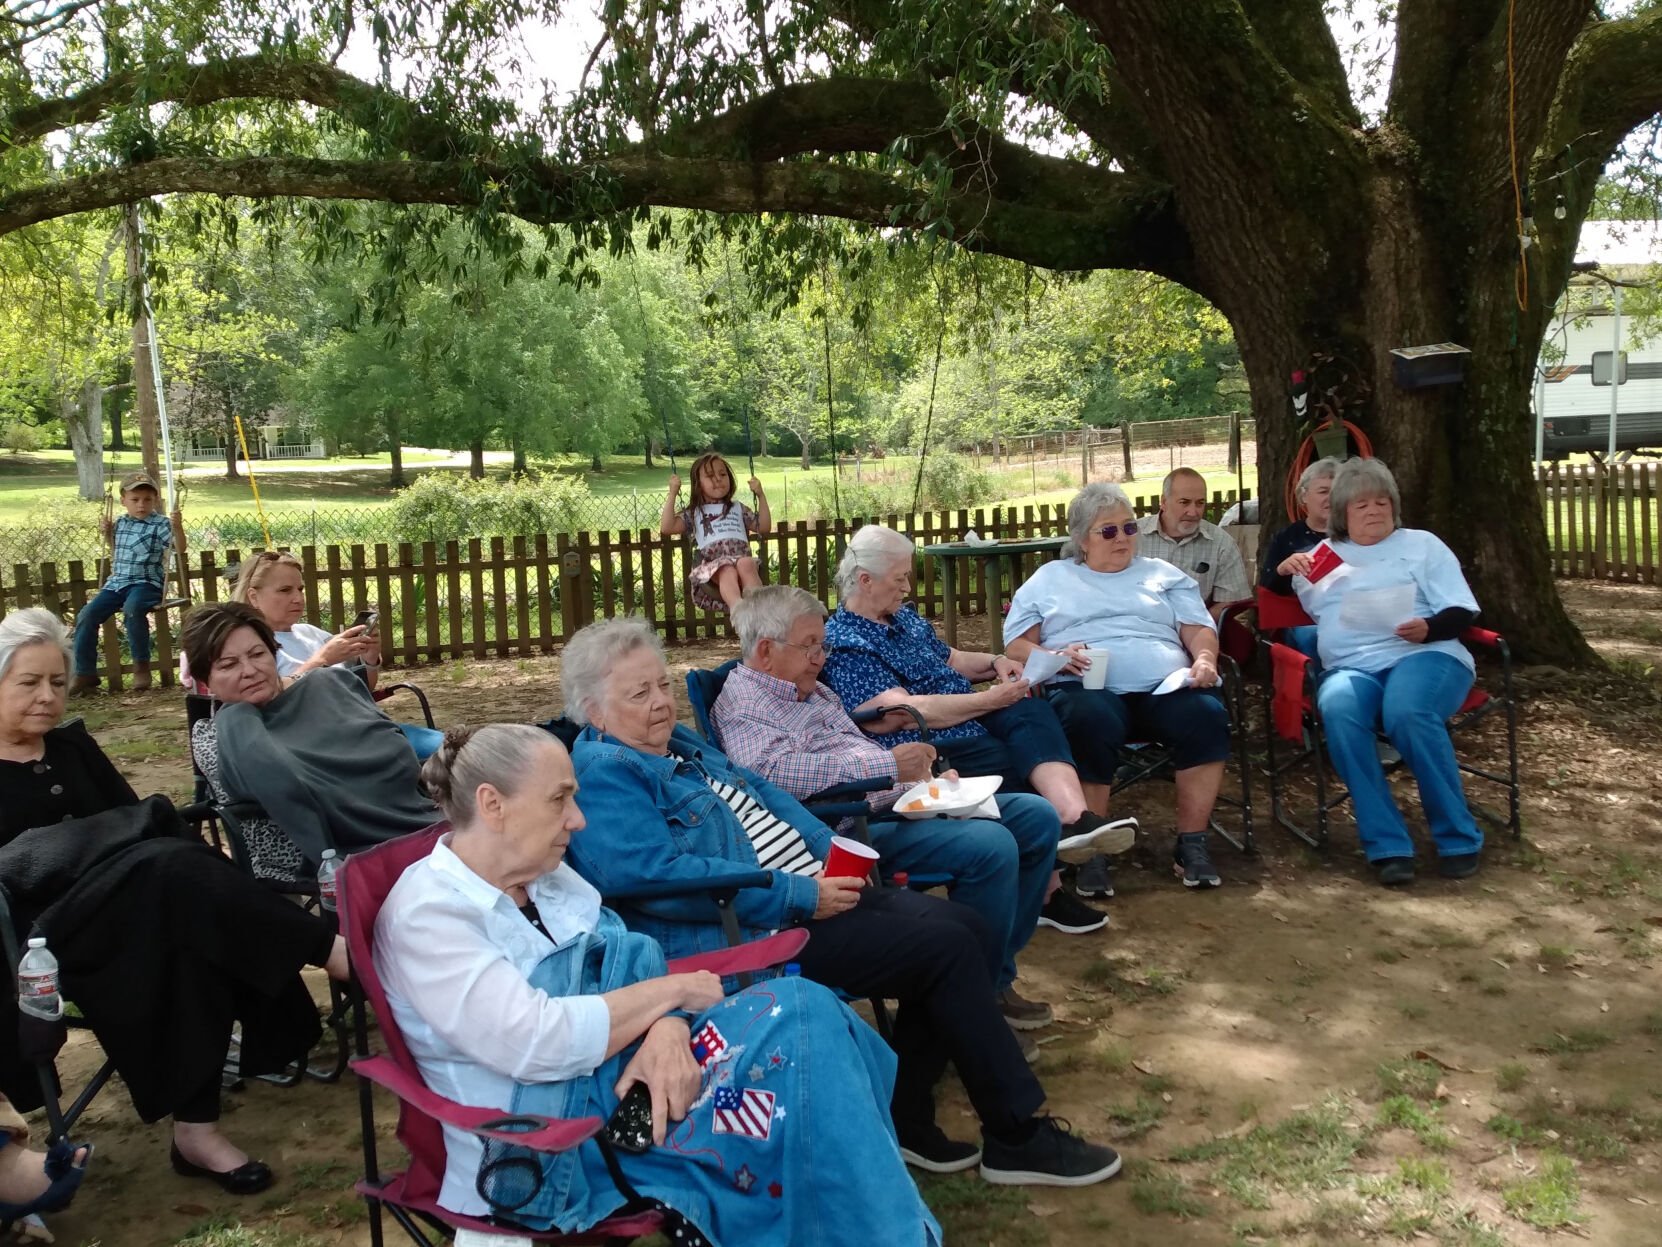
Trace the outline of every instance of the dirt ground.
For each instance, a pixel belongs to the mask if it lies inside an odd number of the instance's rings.
[[[1050,1108],[1088,1134],[1116,1141],[1127,1171],[1111,1183],[1080,1191],[1000,1189],[961,1177],[924,1184],[953,1242],[1147,1247],[1424,1241],[1479,1247],[1540,1244],[1563,1232],[1609,1247],[1662,1243],[1662,1013],[1656,964],[1662,933],[1662,745],[1662,589],[1566,584],[1569,606],[1614,670],[1588,677],[1541,666],[1520,671],[1524,841],[1491,830],[1484,872],[1464,884],[1431,879],[1390,894],[1370,884],[1344,816],[1326,853],[1308,850],[1271,824],[1264,788],[1258,788],[1259,857],[1217,852],[1227,886],[1209,895],[1187,894],[1164,873],[1171,788],[1150,784],[1127,793],[1118,811],[1139,814],[1151,848],[1121,868],[1108,931],[1076,938],[1041,929],[1022,958],[1023,992],[1055,1002],[1059,1022],[1038,1035]],[[367,1243],[365,1207],[349,1188],[360,1166],[358,1100],[351,1085],[255,1086],[226,1095],[227,1130],[281,1174],[274,1191],[242,1202],[170,1173],[164,1127],[138,1123],[117,1081],[96,1100],[80,1131],[99,1151],[76,1207],[51,1221],[61,1240],[125,1247],[175,1242],[234,1247]],[[431,695],[440,720],[543,718],[558,710],[557,657],[428,668],[412,674]],[[176,695],[159,692],[86,705],[87,721],[142,791],[188,792]],[[955,1086],[943,1094],[942,1123],[963,1138],[976,1128]],[[71,1084],[97,1065],[96,1045],[77,1040],[61,1064]],[[1471,750],[1493,767],[1504,757],[1504,736],[1491,722]],[[676,667],[714,664],[730,652],[715,646],[673,652]],[[392,1116],[382,1101],[378,1132],[390,1157]],[[1502,807],[1499,791],[1471,788],[1474,799]]]

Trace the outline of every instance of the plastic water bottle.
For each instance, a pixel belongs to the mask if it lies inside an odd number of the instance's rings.
[[[323,911],[329,913],[336,913],[338,906],[338,891],[337,878],[341,863],[335,849],[325,849],[322,855],[317,873],[320,904]]]
[[[18,1006],[21,1013],[32,1017],[53,1021],[62,1017],[64,1010],[59,988],[59,965],[43,937],[29,938],[27,949],[19,964],[18,977]]]

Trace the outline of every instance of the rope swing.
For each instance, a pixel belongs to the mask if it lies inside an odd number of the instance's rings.
[[[740,409],[746,443],[747,459],[750,478],[754,479],[756,474],[751,426],[749,385],[742,382],[740,393]],[[728,281],[730,315],[737,310],[737,289],[732,270],[730,249],[724,245],[723,249]],[[736,318],[730,321],[734,340],[735,364],[739,363],[740,347]]]

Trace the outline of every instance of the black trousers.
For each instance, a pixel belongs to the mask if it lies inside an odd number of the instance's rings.
[[[987,967],[984,923],[973,910],[940,898],[895,888],[868,888],[854,910],[808,924],[812,936],[797,958],[804,976],[850,994],[899,1000],[893,1039],[899,1062],[891,1111],[901,1136],[934,1122],[934,1088],[949,1059],[955,1066],[986,1133],[1005,1133],[1032,1117],[1046,1098],[999,1009]]]
[[[332,924],[272,892],[205,845],[181,844],[175,852],[151,859],[131,877],[96,925],[54,941],[66,996],[77,1003],[126,1084],[139,1117],[150,1122],[171,1115],[188,1122],[218,1119],[220,1077],[233,1021],[242,1023],[244,1072],[253,1074],[277,1071],[309,1049],[321,1032],[317,1011],[297,971],[326,961],[335,937]]]

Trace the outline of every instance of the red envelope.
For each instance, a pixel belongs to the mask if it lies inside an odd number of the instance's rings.
[[[1309,583],[1314,584],[1343,564],[1343,560],[1332,548],[1328,542],[1322,541],[1312,553],[1312,566],[1306,577]]]

